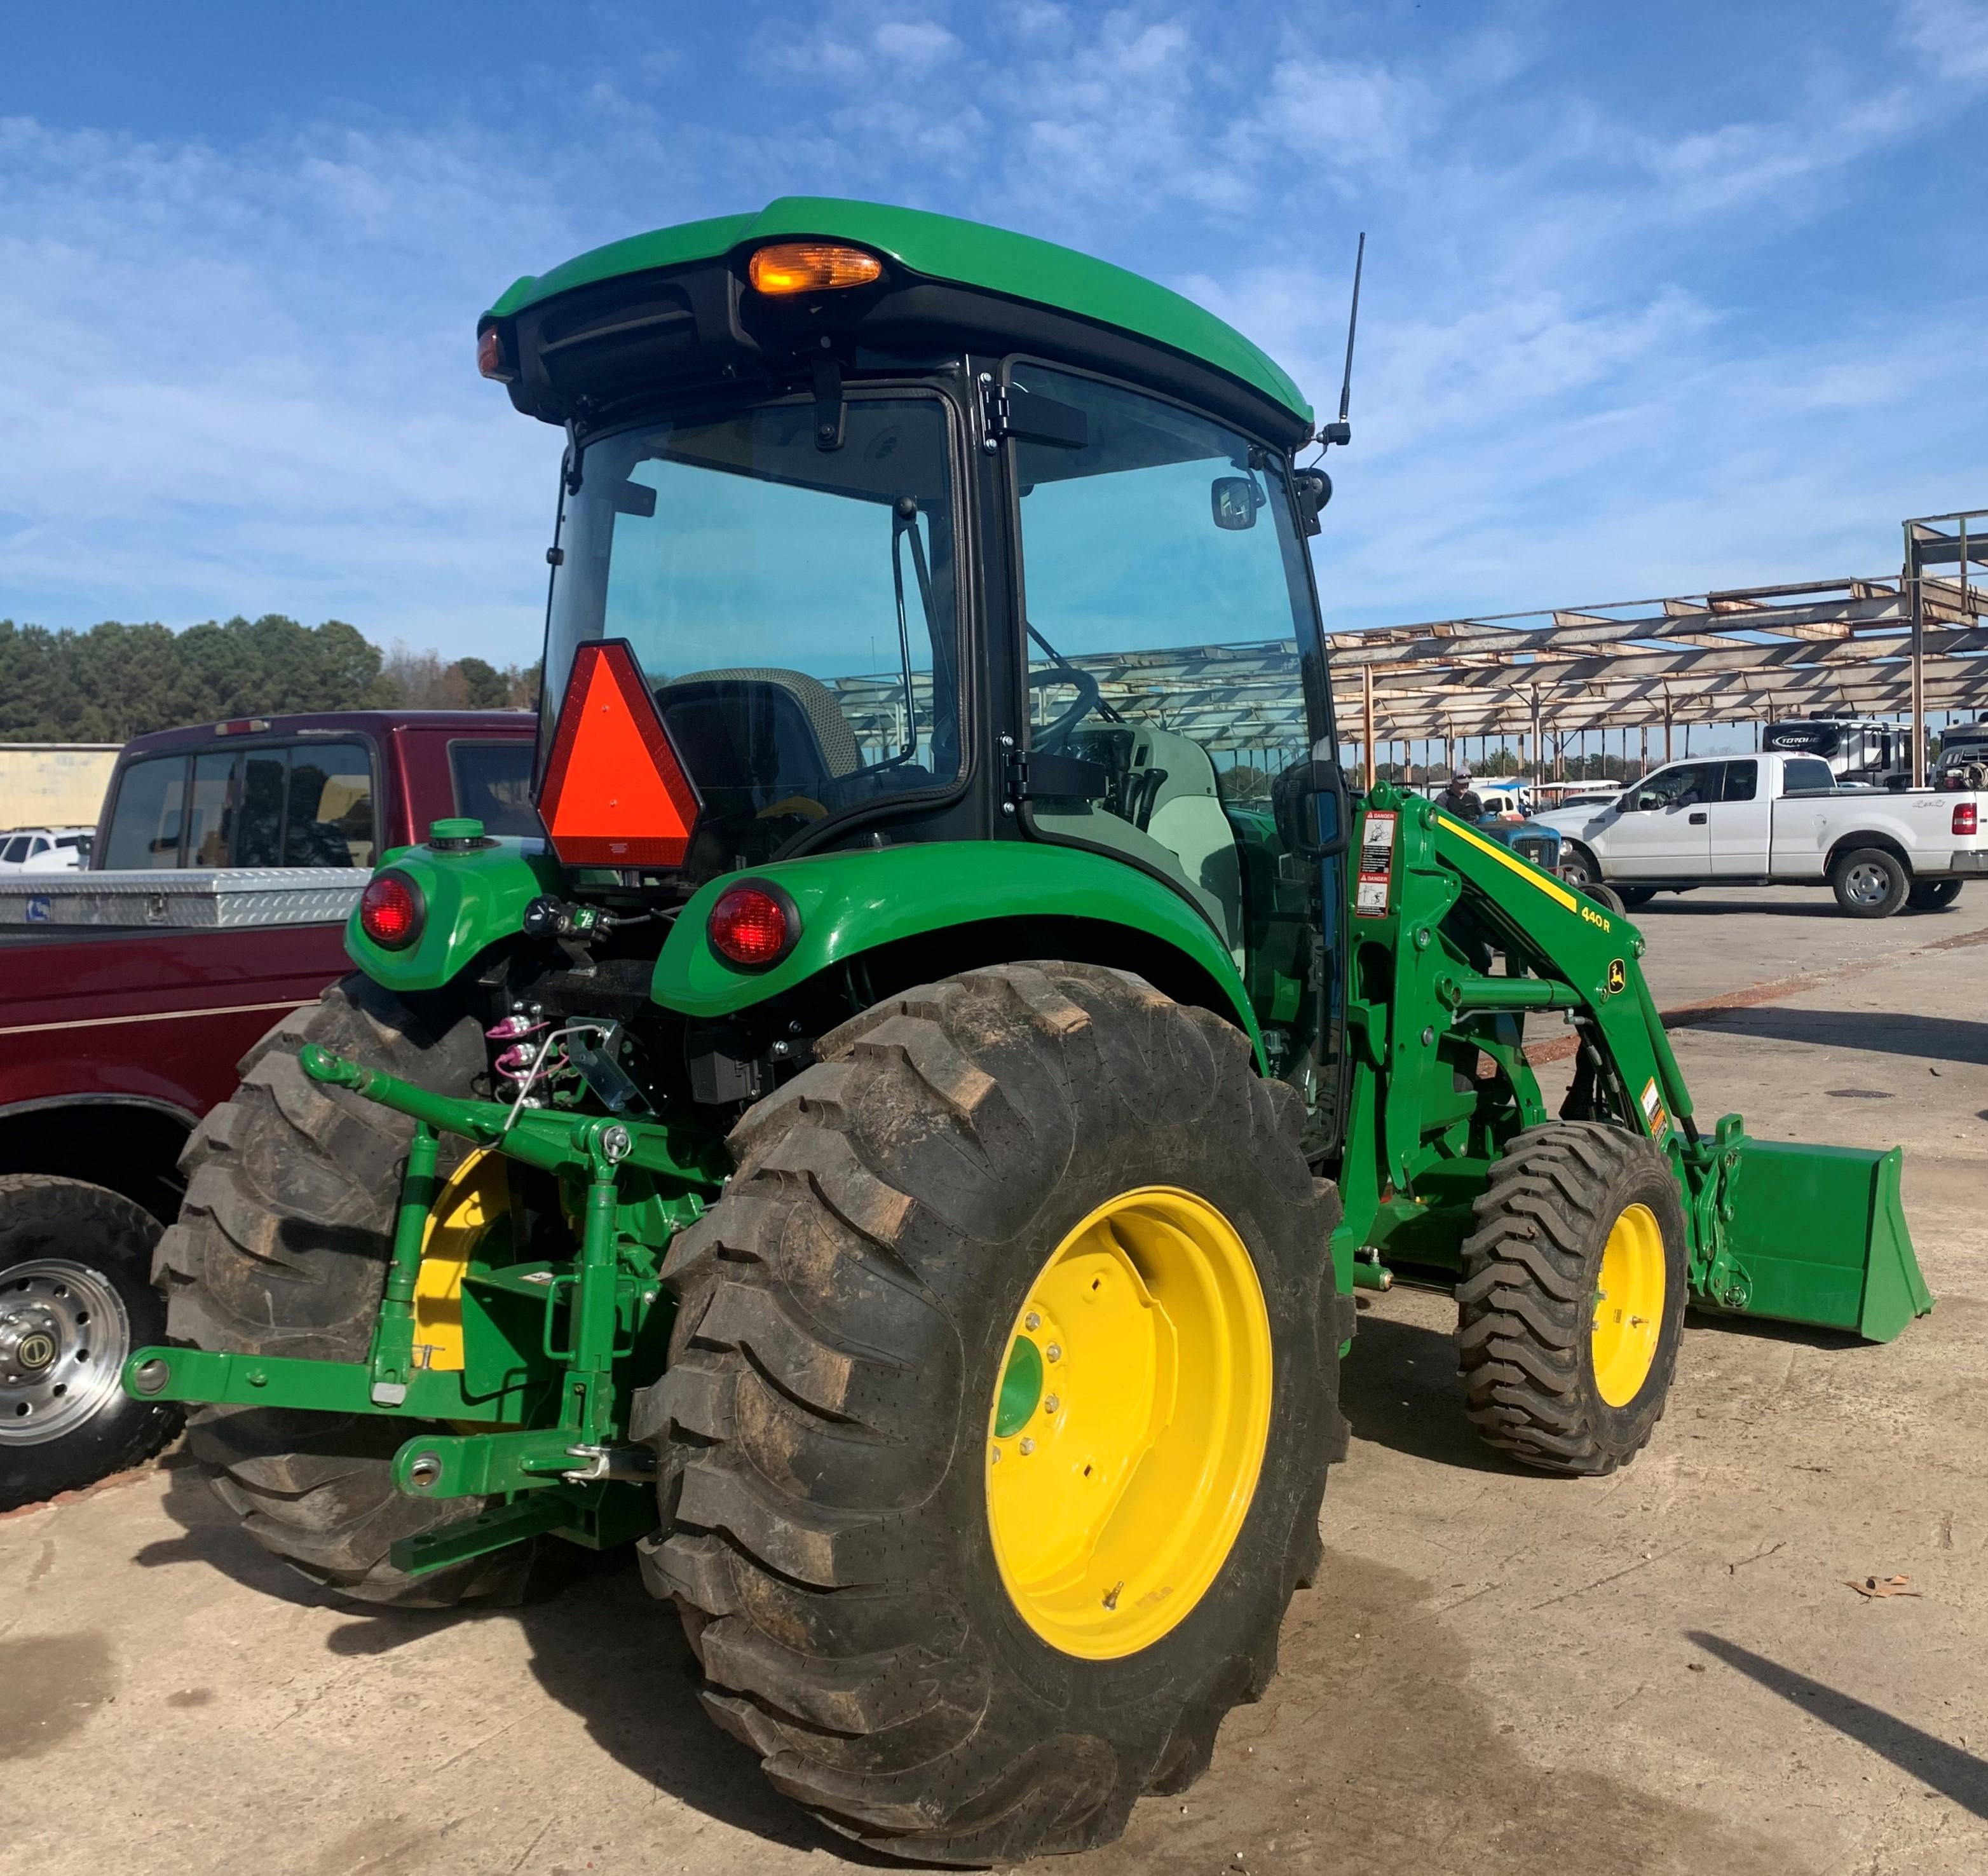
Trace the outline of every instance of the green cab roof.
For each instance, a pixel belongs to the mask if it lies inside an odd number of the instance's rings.
[[[1133,273],[1056,244],[972,222],[921,211],[837,198],[786,196],[759,212],[689,222],[621,239],[580,255],[544,274],[519,279],[485,315],[499,320],[563,293],[617,276],[722,258],[739,247],[769,240],[809,237],[848,241],[876,251],[911,273],[1053,308],[1174,349],[1243,382],[1309,425],[1313,410],[1290,376],[1257,346],[1230,326],[1188,299]]]

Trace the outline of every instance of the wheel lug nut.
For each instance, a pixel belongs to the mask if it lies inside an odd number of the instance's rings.
[[[1060,1410],[1060,1397],[1052,1393],[1044,1399],[1043,1404],[1043,1410],[1052,1416]]]
[[[1059,1343],[1052,1341],[1046,1346],[1045,1352],[1046,1358],[1049,1362],[1054,1363],[1060,1360],[1063,1352]]]
[[[1024,1328],[1033,1332],[1040,1328],[1041,1318],[1039,1312],[1031,1309],[1025,1316],[1023,1321]]]
[[[992,1448],[991,1456],[991,1463],[999,1463],[1002,1457],[1002,1449],[997,1444]]]
[[[1035,1447],[1035,1442],[1032,1437],[1024,1437],[1019,1443],[1019,1449],[1023,1456],[1026,1456],[1033,1453]]]

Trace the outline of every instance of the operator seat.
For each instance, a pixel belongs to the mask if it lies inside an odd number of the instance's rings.
[[[658,687],[658,709],[693,778],[703,790],[743,787],[818,798],[833,782],[862,767],[857,739],[833,692],[817,679],[797,671],[779,668],[731,668],[695,672]]]

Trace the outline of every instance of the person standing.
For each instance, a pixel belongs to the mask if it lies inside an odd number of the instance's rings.
[[[1452,772],[1442,794],[1437,798],[1438,806],[1459,819],[1474,825],[1483,818],[1484,812],[1483,800],[1471,786],[1472,776],[1466,767]]]

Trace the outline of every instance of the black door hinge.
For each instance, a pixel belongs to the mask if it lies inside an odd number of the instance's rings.
[[[1105,799],[1110,773],[1104,764],[1053,752],[1028,752],[1014,746],[1010,738],[1002,737],[1006,795],[1010,804],[1031,800],[1052,799],[1070,802]]]
[[[1084,448],[1087,442],[1087,415],[1081,408],[1057,401],[1018,384],[1003,384],[989,373],[979,375],[983,426],[982,450],[995,452],[1002,440],[1008,437],[1068,448]]]

